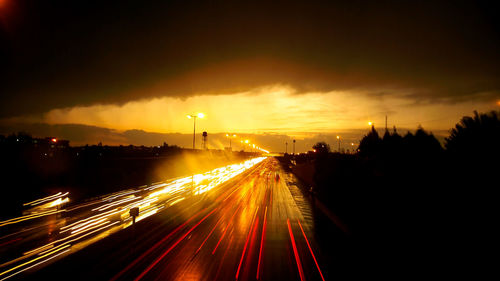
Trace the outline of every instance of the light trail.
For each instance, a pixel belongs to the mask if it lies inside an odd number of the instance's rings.
[[[12,224],[18,223],[23,221],[30,220],[42,217],[59,213],[65,212],[67,210],[53,210],[51,211],[47,211],[43,213],[38,214],[34,214],[20,217],[15,218],[0,222],[0,227]]]
[[[212,256],[215,253],[218,247],[225,235],[230,225],[233,220],[234,217],[238,211],[242,204],[240,203],[238,207],[231,217],[227,224],[221,237],[216,245],[216,246],[212,252]]]
[[[258,217],[256,221],[255,219],[259,208],[258,206],[257,208],[252,219],[251,226],[249,231],[247,237],[244,247],[239,264],[235,278],[238,280],[239,275],[242,263],[244,259],[246,251],[252,231],[257,223],[258,223]],[[255,220],[255,224],[254,226],[254,222]]]
[[[287,221],[288,229],[289,233],[293,248],[293,250],[299,273],[299,274],[301,281],[305,281],[305,278],[302,266],[300,260],[294,237],[291,227],[289,219],[287,219]]]
[[[64,193],[60,192],[59,193],[49,196],[39,199],[26,203],[23,204],[23,206],[27,206],[31,205],[33,206],[38,205],[44,202],[54,200],[58,198],[63,197],[69,194],[69,192]]]
[[[64,251],[44,260],[33,265],[23,269],[2,279],[0,279],[0,281],[2,281],[12,277],[18,274],[35,267],[43,263],[48,262],[48,261],[53,259],[64,254],[65,254],[71,250],[69,249],[68,249]]]
[[[44,255],[31,260],[22,264],[16,266],[12,268],[1,273],[0,272],[0,276],[4,275],[17,269],[21,267],[34,262],[48,256],[53,253],[60,251],[60,250],[64,248],[59,248],[59,249],[52,251],[51,252]],[[66,248],[70,246],[68,244],[65,248]]]
[[[161,210],[178,203],[190,196],[198,196],[210,191],[231,179],[239,175],[263,161],[267,157],[259,157],[237,164],[230,165],[204,173],[154,184],[150,186],[145,186],[135,189],[129,189],[107,195],[63,210],[57,210],[61,205],[69,202],[68,192],[62,192],[26,203],[23,206],[35,206],[32,210],[36,213],[0,222],[0,227],[18,223],[64,212],[71,217],[66,218],[54,217],[55,224],[59,229],[53,241],[24,252],[20,257],[3,263],[3,266],[13,265],[12,267],[0,273],[0,277],[12,273],[4,278],[8,278],[28,269],[28,265],[32,268],[62,254],[60,249],[66,249],[64,253],[74,252],[82,247],[75,247],[78,243],[82,245],[93,239],[92,244],[97,236],[101,239],[108,235],[132,225],[129,209],[135,207],[139,207],[140,214],[135,223],[157,213]],[[70,212],[89,209],[84,218],[72,218]],[[43,256],[46,260],[32,265],[35,261],[40,261]],[[200,224],[206,217],[196,225]],[[89,206],[94,206],[91,210]]]
[[[297,219],[297,221],[300,227],[302,233],[304,237],[311,254],[318,270],[321,277],[323,281],[325,281],[325,280],[321,271],[319,265],[313,252],[309,242],[300,222],[301,221]]]
[[[205,243],[209,238],[217,227],[224,217],[225,216],[221,216],[215,225],[204,240],[201,244],[199,248],[197,249],[196,253],[198,253],[201,249]]]
[[[180,225],[175,229],[159,241],[145,252],[142,254],[131,263],[112,278],[111,277],[110,281],[115,281],[127,271],[129,270],[148,255],[154,250],[183,228],[191,221],[195,218],[200,214],[206,210],[207,209],[204,209],[194,215],[189,219],[187,221]]]
[[[214,208],[214,210],[213,210],[204,217],[195,225],[188,231],[182,236],[171,246],[159,257],[141,273],[138,277],[133,280],[137,281],[143,278],[145,274],[146,274],[157,264],[173,249],[183,240],[197,227],[207,218],[217,210],[219,208]]]
[[[265,233],[267,222],[267,206],[266,206],[264,215],[262,231],[260,247],[259,254],[257,271],[256,275],[256,279],[259,279],[260,271],[261,259],[263,251],[263,247],[265,235]]]

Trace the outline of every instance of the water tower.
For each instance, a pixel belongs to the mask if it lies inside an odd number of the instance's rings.
[[[207,150],[207,137],[208,135],[206,131],[205,130],[202,134],[203,138],[202,139],[202,149]]]

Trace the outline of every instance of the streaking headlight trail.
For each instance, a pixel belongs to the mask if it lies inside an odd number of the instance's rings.
[[[9,260],[0,259],[0,281],[14,276],[54,259],[76,251],[111,234],[128,227],[132,224],[132,218],[129,213],[130,208],[139,207],[140,215],[136,218],[137,222],[155,214],[161,210],[177,204],[187,198],[194,198],[208,192],[218,186],[239,175],[263,161],[267,157],[259,157],[237,164],[230,165],[212,170],[208,172],[158,183],[148,186],[120,191],[77,205],[69,206],[70,198],[68,193],[59,193],[24,204],[24,206],[29,208],[21,217],[0,221],[0,227],[12,227],[11,233],[0,238],[1,239],[8,238],[17,241],[22,239],[15,236],[31,231],[46,232],[47,228],[52,229],[48,232],[51,237],[47,237],[36,247],[19,254],[17,258]],[[49,222],[41,219],[46,218]]]

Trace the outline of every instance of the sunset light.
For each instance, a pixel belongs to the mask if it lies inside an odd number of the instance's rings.
[[[500,166],[500,19],[496,1],[354,1],[350,0],[238,1],[62,1],[0,0],[0,280],[134,280],[309,281],[437,278],[483,280],[493,249],[498,208],[495,184]]]

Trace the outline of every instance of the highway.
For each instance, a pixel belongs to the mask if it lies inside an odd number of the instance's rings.
[[[332,261],[331,253],[322,248],[325,242],[316,239],[321,236],[328,241],[328,235],[318,233],[314,211],[293,182],[293,178],[282,170],[277,160],[271,157],[255,159],[237,166],[223,167],[207,173],[123,191],[67,208],[49,209],[1,223],[17,231],[9,236],[4,234],[0,243],[6,243],[3,250],[0,280],[13,278],[38,280],[42,279],[113,280],[329,280]],[[47,199],[52,207],[62,205],[67,195],[63,193]],[[128,209],[138,206],[141,212],[133,225]],[[46,211],[50,214],[30,219],[29,215],[38,216]],[[19,224],[29,224],[19,229],[10,226]],[[332,238],[341,236],[337,230]]]

